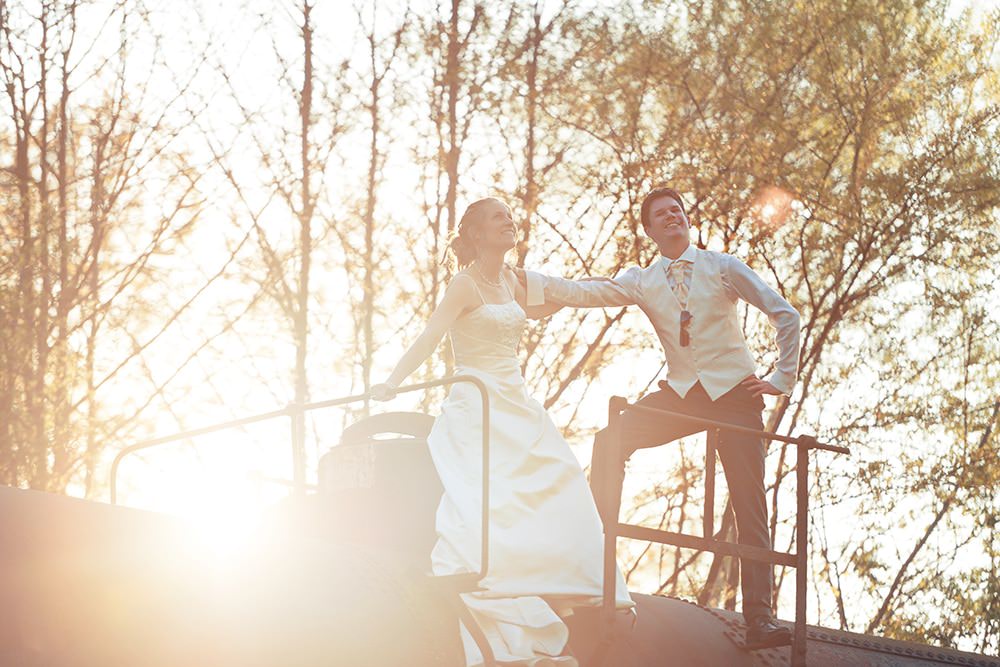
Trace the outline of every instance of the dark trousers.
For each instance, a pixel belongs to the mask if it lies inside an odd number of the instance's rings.
[[[621,500],[624,461],[637,449],[656,446],[705,429],[667,417],[629,409],[622,413],[620,442],[615,443],[606,429],[596,434],[591,473],[591,485],[604,522],[617,522]],[[764,481],[764,443],[758,437],[722,430],[718,450],[735,510],[739,543],[770,549]],[[647,395],[636,403],[641,406],[667,410],[762,430],[763,398],[753,396],[739,385],[713,402],[699,383],[682,398],[665,383],[660,382],[661,390]],[[744,616],[748,621],[756,617],[770,616],[773,574],[771,564],[741,559],[741,582]]]

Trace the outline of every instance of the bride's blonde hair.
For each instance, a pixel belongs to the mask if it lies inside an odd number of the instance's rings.
[[[475,230],[481,220],[479,212],[483,204],[490,201],[504,203],[495,197],[486,197],[473,202],[466,209],[460,220],[457,228],[452,234],[448,243],[448,248],[455,264],[459,270],[474,262],[479,252],[475,238]]]

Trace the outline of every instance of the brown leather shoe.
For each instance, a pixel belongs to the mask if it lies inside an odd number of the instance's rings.
[[[748,622],[745,641],[745,648],[752,650],[789,645],[792,643],[792,633],[788,628],[776,624],[773,619],[766,617],[760,617]]]

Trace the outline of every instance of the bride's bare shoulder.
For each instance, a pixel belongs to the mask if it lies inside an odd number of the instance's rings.
[[[460,271],[453,276],[448,284],[442,303],[449,302],[449,309],[461,316],[479,307],[483,302],[480,292],[473,277],[464,271]]]
[[[453,275],[448,284],[448,289],[464,289],[475,290],[475,280],[467,271],[461,270]]]
[[[449,282],[446,291],[446,296],[453,293],[455,299],[465,304],[478,303],[479,299],[478,290],[474,278],[465,271],[460,271],[453,276]]]

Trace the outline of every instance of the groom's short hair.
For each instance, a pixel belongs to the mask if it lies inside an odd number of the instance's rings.
[[[668,197],[677,201],[686,217],[686,208],[682,197],[679,192],[671,188],[665,187],[660,187],[654,189],[647,194],[641,205],[641,213],[640,217],[643,228],[647,228],[649,223],[650,208],[656,199]]]

